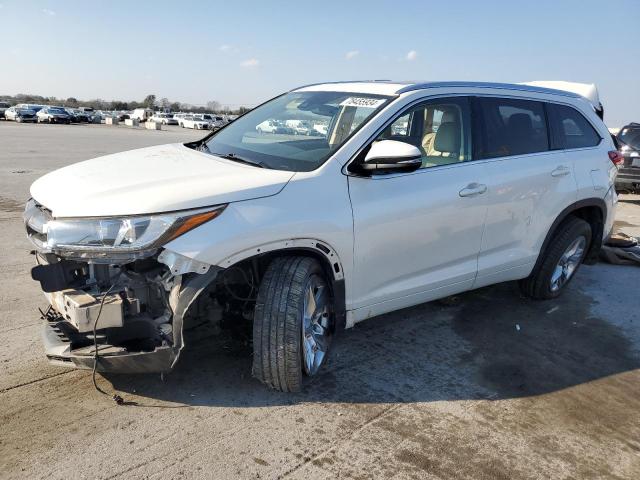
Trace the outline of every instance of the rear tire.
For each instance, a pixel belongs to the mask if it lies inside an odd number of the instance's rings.
[[[591,242],[592,234],[591,226],[586,221],[570,215],[558,228],[529,277],[520,281],[520,288],[525,295],[534,299],[550,299],[558,297],[574,277],[578,269],[585,257]]]
[[[328,281],[320,264],[312,258],[301,256],[287,256],[274,259],[267,270],[260,285],[254,314],[253,333],[253,376],[273,389],[285,392],[298,392],[302,389],[303,373],[314,376],[326,360],[334,329],[333,298]]]

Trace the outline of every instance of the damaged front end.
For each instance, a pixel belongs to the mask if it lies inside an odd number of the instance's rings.
[[[54,219],[46,209],[31,199],[25,211],[25,222],[29,238],[36,247],[35,253],[38,264],[32,271],[33,280],[38,280],[51,306],[42,315],[45,322],[43,336],[46,354],[51,363],[78,368],[93,369],[104,372],[138,373],[171,371],[184,345],[183,328],[185,316],[202,291],[216,280],[220,268],[196,261],[161,248],[169,241],[218,215],[225,206],[191,212],[144,217],[111,219]]]

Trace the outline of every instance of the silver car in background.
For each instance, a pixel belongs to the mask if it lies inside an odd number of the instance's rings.
[[[35,123],[37,121],[36,112],[35,110],[18,106],[14,106],[7,109],[4,113],[4,119],[9,120],[15,121],[19,123],[24,122],[31,122]]]

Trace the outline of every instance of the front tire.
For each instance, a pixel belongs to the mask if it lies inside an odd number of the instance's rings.
[[[303,373],[309,376],[315,375],[326,360],[334,331],[333,296],[325,274],[320,264],[313,258],[301,256],[288,256],[275,258],[268,268],[260,285],[254,313],[253,334],[253,376],[271,388],[285,392],[298,392],[302,389]]]
[[[559,227],[543,253],[540,260],[529,277],[520,282],[521,289],[524,294],[535,299],[550,299],[558,297],[573,278],[575,274],[585,257],[591,242],[592,236],[591,226],[586,221],[570,215]]]

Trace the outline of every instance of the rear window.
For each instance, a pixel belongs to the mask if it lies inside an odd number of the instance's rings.
[[[625,144],[630,146],[635,149],[640,149],[640,127],[624,127],[620,132],[617,137]]]
[[[574,108],[562,105],[552,104],[547,105],[552,127],[552,149],[567,149],[591,147],[598,145],[600,143],[601,137],[585,117]]]
[[[542,102],[500,98],[479,98],[481,128],[484,132],[483,141],[480,147],[481,158],[491,158],[526,154],[546,151],[550,148],[544,108]]]

